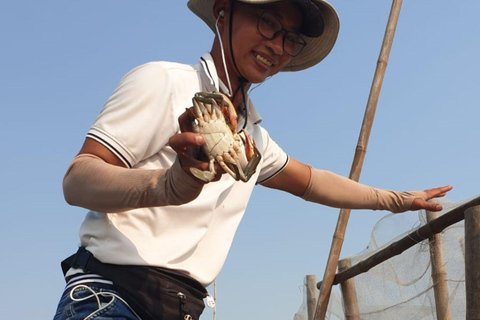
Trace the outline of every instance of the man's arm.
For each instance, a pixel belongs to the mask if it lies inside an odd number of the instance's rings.
[[[97,141],[87,138],[79,154],[73,160],[65,176],[63,185],[65,199],[69,204],[101,212],[118,212],[136,208],[170,205],[179,205],[187,203],[195,199],[201,191],[204,183],[191,175],[189,168],[194,166],[206,171],[208,163],[196,160],[190,156],[190,149],[203,145],[204,141],[200,135],[188,132],[174,135],[169,141],[170,146],[177,152],[177,158],[172,167],[165,169],[150,170],[126,168],[124,164],[114,153]]]
[[[288,192],[309,201],[338,208],[361,209],[386,210],[393,212],[401,212],[409,210],[417,210],[424,209],[430,211],[441,211],[443,207],[439,204],[426,202],[432,198],[443,197],[453,186],[448,186],[431,189],[423,191],[405,192],[397,192],[373,188],[353,181],[329,172],[312,168],[291,158],[290,161],[284,170],[271,179],[262,184],[264,186]]]

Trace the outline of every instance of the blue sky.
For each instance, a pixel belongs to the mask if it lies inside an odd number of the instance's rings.
[[[0,107],[2,112],[0,146],[2,150],[0,196],[2,203],[0,233],[2,319],[51,319],[64,285],[59,261],[76,250],[78,231],[86,210],[66,205],[63,199],[61,181],[68,164],[78,151],[91,124],[122,76],[135,66],[155,59],[195,64],[200,55],[210,49],[214,34],[186,8],[186,1],[127,1],[123,0],[83,1],[18,1],[3,2],[0,12]],[[448,197],[455,202],[478,194],[480,153],[478,146],[480,107],[480,25],[478,21],[480,2],[472,0],[458,2],[422,0],[404,2],[360,181],[376,187],[398,190],[414,190],[449,184],[455,185]],[[341,19],[341,30],[336,46],[324,62],[304,72],[279,74],[253,91],[252,99],[264,118],[263,125],[288,154],[302,162],[348,176],[391,3],[385,0],[355,1],[332,1]],[[322,278],[339,210],[308,203],[287,194],[257,187],[218,281],[218,319],[291,319],[301,303],[301,286],[306,273]],[[341,257],[359,252],[368,245],[370,229],[386,212],[354,211],[351,216]],[[206,311],[204,319],[212,319]]]

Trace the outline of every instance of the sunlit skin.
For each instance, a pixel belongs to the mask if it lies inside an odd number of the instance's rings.
[[[257,17],[254,6],[239,3],[234,7],[232,31],[233,50],[238,69],[235,68],[230,50],[230,41],[228,33],[230,10],[230,0],[216,0],[212,14],[217,19],[219,11],[224,10],[224,17],[219,20],[218,24],[221,37],[224,45],[226,62],[232,85],[233,91],[238,87],[240,75],[244,77],[251,83],[259,83],[281,71],[288,63],[292,57],[283,52],[283,34],[275,39],[269,41],[257,32]],[[199,135],[191,132],[188,113],[185,113],[179,117],[180,133],[170,137],[169,144],[176,152],[184,171],[191,175],[189,168],[195,167],[203,171],[208,170],[208,163],[195,158],[198,148],[204,143],[204,139]],[[278,175],[261,185],[268,187],[285,191],[298,196],[304,195],[310,180],[310,167],[291,158],[288,164]],[[297,31],[301,24],[301,12],[293,3],[284,1],[269,4],[262,7],[276,15],[286,30],[291,31]],[[111,164],[119,166],[124,166],[123,162],[107,148],[94,140],[87,138],[80,152],[94,154]],[[223,66],[218,36],[216,36],[211,51],[219,77],[227,84],[225,71]],[[412,203],[411,210],[419,210],[438,211],[442,210],[442,205],[427,202],[423,199],[417,198]],[[443,197],[453,186],[446,186],[425,190],[429,199]],[[267,66],[256,58],[257,53],[272,62],[272,66]],[[216,164],[217,175],[214,181],[219,180],[224,171]],[[237,108],[242,101],[241,95],[237,95],[233,103]],[[249,83],[244,89],[248,89]]]
[[[220,11],[224,9],[224,17],[218,20],[218,27],[224,47],[226,64],[234,92],[239,84],[239,80],[242,76],[247,79],[249,83],[260,83],[279,72],[290,62],[291,57],[283,51],[283,33],[274,39],[268,40],[257,31],[257,23],[259,15],[259,6],[237,2],[234,7],[232,28],[233,58],[230,49],[229,22],[230,16],[230,1],[219,0],[214,4],[213,14],[216,19]],[[302,18],[301,13],[297,6],[290,2],[277,2],[261,6],[272,14],[282,23],[285,30],[296,31],[300,29]],[[212,47],[211,53],[216,65],[217,72],[222,81],[227,84],[226,74],[223,65],[219,39],[217,34]],[[257,59],[257,54],[273,64],[269,66]],[[241,97],[239,94],[233,102],[236,107],[241,103]],[[238,71],[233,61],[234,56]]]

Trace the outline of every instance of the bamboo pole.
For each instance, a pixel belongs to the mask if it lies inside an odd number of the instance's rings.
[[[355,181],[359,181],[365,155],[378,101],[385,73],[399,15],[402,3],[402,0],[393,0],[392,6],[386,29],[384,38],[371,88],[355,154],[352,165],[349,178]],[[341,209],[335,232],[333,238],[331,248],[320,291],[320,294],[316,310],[315,320],[324,320],[336,270],[350,213],[350,209]]]
[[[346,320],[360,320],[359,309],[357,297],[356,292],[354,279],[349,279],[339,285],[341,285],[341,289]],[[351,259],[345,259],[339,261],[338,267],[339,271],[343,271],[351,267]]]
[[[392,257],[400,254],[411,247],[435,234],[440,232],[449,226],[454,224],[464,219],[465,212],[468,208],[480,205],[480,196],[479,196],[455,208],[436,219],[413,231],[409,234],[379,251],[366,259],[361,261],[355,265],[348,269],[335,275],[333,284],[337,284],[367,271]],[[321,282],[316,286],[321,288]]]
[[[318,290],[316,286],[317,282],[317,277],[314,275],[307,275],[305,279],[307,291],[306,290],[307,300],[307,308],[308,320],[313,320],[314,316],[317,297],[317,292]]]
[[[445,262],[443,248],[442,233],[438,233],[433,235],[429,238],[431,263],[432,268],[431,275],[432,276],[436,310],[437,320],[452,320],[450,309],[448,286],[447,284]],[[431,212],[427,211],[427,221],[430,222],[436,219],[441,215],[437,212]]]
[[[480,320],[480,206],[476,206],[466,210],[465,215],[465,241],[466,261],[465,265],[466,287],[466,300],[467,311],[466,320]]]
[[[215,304],[213,310],[213,320],[216,320],[217,308],[217,282],[215,278],[214,283],[214,298]]]

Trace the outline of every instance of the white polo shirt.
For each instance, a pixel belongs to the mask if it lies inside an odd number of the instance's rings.
[[[235,181],[230,175],[224,174],[220,181],[206,184],[197,199],[185,205],[144,208],[118,213],[88,212],[80,230],[81,245],[94,254],[96,258],[105,263],[128,265],[156,266],[175,270],[192,277],[207,287],[218,275],[223,265],[255,184],[264,182],[282,170],[288,162],[288,157],[269,136],[266,130],[259,125],[261,119],[254,107],[250,104],[245,130],[254,139],[262,157],[255,174],[247,183]],[[146,169],[170,168],[177,155],[168,144],[169,138],[180,131],[177,119],[192,103],[191,98],[199,91],[219,91],[219,81],[211,55],[203,55],[198,65],[193,66],[167,62],[152,62],[135,68],[123,78],[86,136],[99,142],[116,154],[129,168]],[[239,122],[239,128],[245,123],[243,117]]]

